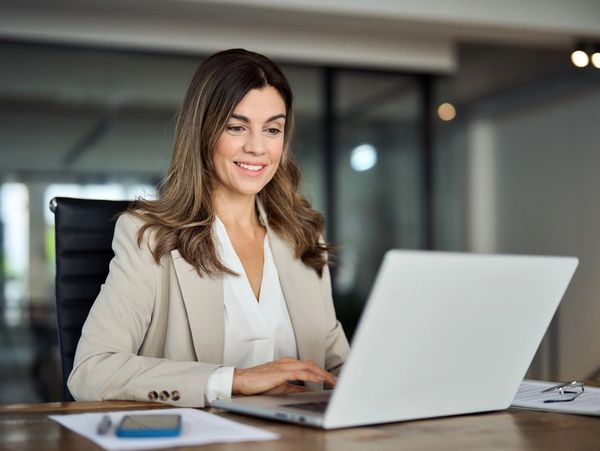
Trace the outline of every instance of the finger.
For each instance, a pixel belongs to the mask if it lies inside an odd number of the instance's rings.
[[[337,378],[331,373],[325,370],[313,362],[309,361],[304,361],[310,368],[313,371],[320,376],[323,377],[324,381],[331,384],[335,384],[337,382]]]
[[[309,361],[299,361],[304,365],[305,369],[313,372],[320,378],[322,382],[335,386],[337,383],[337,378],[331,373],[323,369],[317,365],[313,362]]]
[[[325,378],[320,374],[316,374],[311,371],[305,370],[296,371],[292,372],[289,380],[297,380],[313,382],[317,383],[321,383],[325,382]]]
[[[285,389],[286,393],[297,393],[310,391],[307,387],[293,384],[292,384],[286,384],[286,385]]]
[[[336,386],[337,384],[337,377],[331,373],[327,372],[327,376],[328,376],[325,382],[326,385],[330,385],[332,388]]]
[[[301,379],[304,380],[309,380],[315,382],[323,382],[335,386],[337,382],[337,378],[332,374],[326,371],[317,365],[313,362],[309,361],[301,361],[292,359],[288,361],[282,362],[281,367],[285,372],[290,370],[297,371],[307,371],[312,373],[318,378],[316,381],[313,379]]]
[[[329,379],[329,373],[311,361],[291,360],[282,362],[281,367],[287,370],[295,370],[310,371],[317,375],[321,376],[325,379]]]

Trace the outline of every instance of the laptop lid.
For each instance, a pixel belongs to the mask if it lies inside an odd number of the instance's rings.
[[[354,337],[351,352],[345,364],[325,415],[323,426],[327,428],[343,427],[503,409],[509,406],[524,376],[578,264],[578,259],[569,257],[515,256],[391,250],[386,254]]]

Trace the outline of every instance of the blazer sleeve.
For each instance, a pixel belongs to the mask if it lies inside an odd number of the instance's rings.
[[[83,328],[76,352],[73,369],[68,380],[69,389],[76,400],[134,400],[147,401],[164,391],[169,394],[169,398],[156,400],[179,406],[203,407],[205,403],[204,392],[208,376],[221,365],[189,361],[175,361],[162,358],[137,355],[148,331],[157,297],[161,266],[157,265],[149,249],[148,240],[143,240],[140,247],[137,242],[137,233],[140,225],[129,213],[118,218],[112,245],[115,255],[110,264],[109,275],[91,309]]]
[[[349,345],[341,324],[337,319],[332,296],[332,288],[329,267],[325,266],[323,270],[323,274],[321,278],[321,288],[325,304],[324,308],[325,314],[326,340],[325,359],[325,369],[336,375],[338,375],[345,360],[349,352]]]

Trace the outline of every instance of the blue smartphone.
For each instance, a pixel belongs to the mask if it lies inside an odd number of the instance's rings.
[[[130,438],[159,437],[171,437],[181,435],[181,416],[177,414],[143,414],[139,415],[125,415],[115,430],[118,437]]]

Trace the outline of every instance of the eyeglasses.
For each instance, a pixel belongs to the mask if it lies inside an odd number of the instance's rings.
[[[554,393],[556,397],[544,400],[544,404],[545,403],[569,402],[574,400],[584,392],[584,383],[580,381],[573,381],[564,383],[545,389],[540,393]]]

